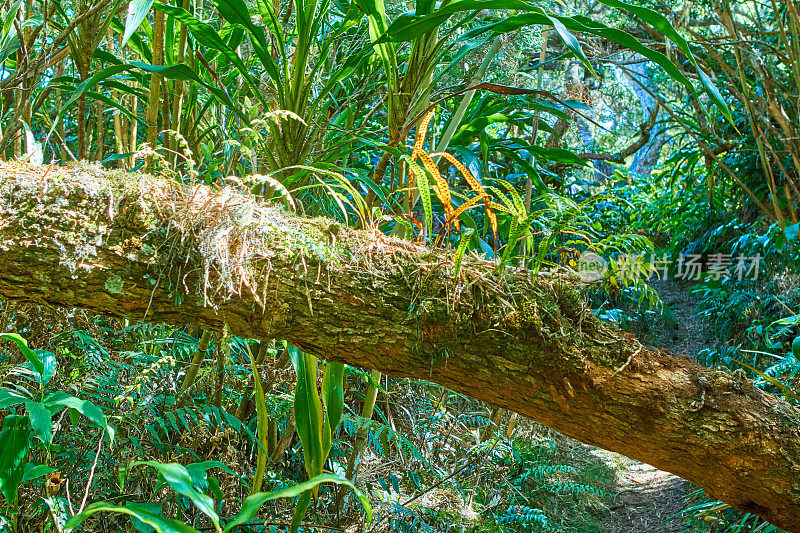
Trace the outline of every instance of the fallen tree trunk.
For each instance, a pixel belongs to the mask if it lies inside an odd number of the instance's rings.
[[[121,173],[105,173],[90,166],[67,169],[0,164],[0,300],[20,300],[87,309],[107,315],[220,329],[226,321],[237,335],[260,339],[279,338],[326,359],[341,361],[398,376],[426,379],[529,417],[579,440],[621,453],[683,477],[737,508],[757,514],[790,531],[800,532],[800,415],[791,405],[758,389],[741,373],[731,374],[702,367],[689,360],[644,347],[631,336],[597,319],[585,305],[573,277],[511,269],[500,273],[493,264],[466,257],[457,281],[451,256],[368,231],[354,231],[329,220],[299,218],[276,207],[261,204],[230,189],[215,191]]]

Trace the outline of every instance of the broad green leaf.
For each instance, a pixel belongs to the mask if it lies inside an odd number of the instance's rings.
[[[185,466],[175,463],[162,463],[155,461],[140,461],[132,464],[132,466],[144,465],[153,467],[158,471],[170,487],[178,493],[190,499],[199,510],[211,519],[213,524],[219,525],[219,517],[215,510],[215,507],[213,499],[199,490],[193,483],[193,477]],[[198,472],[196,468],[193,474],[197,475]],[[207,481],[203,478],[203,482],[207,485]]]
[[[399,89],[399,71],[398,67],[395,47],[391,43],[381,42],[386,33],[388,26],[384,1],[382,0],[355,0],[355,2],[361,10],[367,13],[369,24],[369,36],[375,50],[382,61],[389,86],[389,95],[396,93]],[[390,97],[389,106],[392,107],[392,103],[393,97]]]
[[[132,35],[139,27],[142,21],[148,13],[154,0],[131,0],[128,5],[125,27],[123,38],[119,46],[121,50],[123,48]]]
[[[33,366],[40,376],[44,373],[44,365],[41,360],[34,351],[29,348],[28,345],[27,340],[18,334],[14,333],[5,333],[0,334],[0,338],[12,341],[19,347],[25,357]]]
[[[269,52],[269,46],[266,34],[264,28],[253,23],[249,10],[243,0],[214,0],[214,4],[222,15],[227,21],[244,27],[251,37],[250,43],[255,53],[265,70],[273,81],[280,95],[284,92],[278,68]]]
[[[6,11],[2,29],[2,34],[0,37],[4,45],[6,40],[9,36],[17,36],[16,32],[11,33],[16,17],[17,12],[21,4],[22,0],[17,0],[11,4],[7,12]]]
[[[47,475],[52,472],[56,471],[56,468],[40,464],[27,463],[24,470],[24,474],[22,477],[21,484]]]
[[[238,526],[247,522],[255,517],[259,509],[265,502],[279,498],[289,498],[297,496],[318,487],[322,483],[328,482],[346,486],[352,489],[359,498],[367,516],[367,523],[372,520],[372,510],[368,498],[345,478],[331,474],[322,474],[300,484],[273,492],[257,493],[246,498],[239,513],[224,527],[224,533],[230,531]]]
[[[449,19],[454,14],[466,11],[477,11],[488,9],[531,11],[543,12],[540,8],[530,3],[520,0],[455,0],[427,14],[420,15],[414,14],[403,14],[396,18],[377,42],[379,43],[391,41],[411,41],[434,30]]]
[[[58,408],[67,408],[74,409],[85,416],[99,428],[104,430],[108,436],[110,441],[113,442],[116,429],[107,422],[105,414],[95,405],[91,402],[86,400],[82,400],[74,396],[67,394],[62,391],[57,391],[44,399],[42,403],[44,407],[52,411]]]
[[[461,125],[454,136],[451,142],[454,144],[468,144],[468,139],[482,131],[489,125],[497,123],[503,123],[512,120],[512,117],[504,113],[496,112],[476,117],[468,122]]]
[[[311,501],[312,495],[312,491],[318,490],[318,486],[301,494],[295,503],[295,507],[293,511],[292,518],[290,525],[290,533],[296,533],[298,530],[304,518]]]
[[[139,503],[128,501],[126,501],[126,507],[133,505],[149,511],[156,516],[162,516],[162,503],[145,502]],[[157,530],[152,526],[141,521],[135,516],[131,516],[131,521],[135,529],[141,533],[153,533]]]
[[[322,385],[323,400],[325,404],[326,413],[330,421],[331,431],[335,432],[340,422],[344,407],[343,381],[345,365],[340,362],[328,362]]]
[[[0,492],[5,497],[6,503],[9,507],[15,502],[18,487],[24,474],[29,445],[30,422],[27,416],[7,415],[4,420],[2,431],[0,431]]]
[[[42,403],[30,401],[26,403],[27,412],[30,418],[31,424],[34,431],[44,444],[49,446],[52,436],[52,413]]]
[[[143,38],[147,32],[143,31],[133,33],[126,44],[129,49],[136,54],[137,57],[146,62],[152,62],[152,51],[148,39],[152,39],[152,30],[147,38]],[[125,29],[120,17],[114,17],[111,23],[112,29],[119,34],[124,34]],[[145,18],[140,27],[144,30],[149,29],[149,24]],[[117,60],[110,63],[121,63],[121,61]],[[94,52],[97,54],[99,49]]]
[[[76,528],[88,517],[98,512],[115,512],[125,514],[134,517],[142,522],[155,528],[158,533],[198,533],[198,530],[176,520],[164,518],[164,517],[143,506],[134,504],[128,504],[124,506],[119,506],[105,502],[98,502],[88,506],[83,512],[70,518],[65,524],[64,529],[68,530]]]
[[[621,30],[607,26],[598,21],[580,16],[567,17],[547,13],[536,7],[529,12],[507,18],[501,21],[471,30],[462,36],[460,40],[468,40],[489,31],[495,34],[510,32],[525,26],[536,25],[553,25],[558,20],[566,30],[590,33],[607,39],[638,53],[662,67],[672,78],[687,87],[692,93],[696,93],[694,86],[666,55],[646,47],[631,35]],[[685,41],[664,16],[650,9],[615,0],[601,0],[604,4],[626,10],[637,15],[652,24],[684,52],[696,68],[701,81],[707,93],[728,120],[732,121],[729,109],[718,89],[703,70],[697,64],[696,59]]]
[[[587,162],[572,151],[560,148],[550,148],[533,145],[535,146],[527,146],[524,148],[529,150],[538,158],[548,161],[573,165],[578,166],[588,166]]]
[[[599,36],[621,45],[637,53],[659,65],[671,78],[685,86],[691,93],[696,93],[694,86],[669,58],[662,53],[648,48],[631,35],[621,30],[610,27],[590,18],[578,16],[568,17],[552,15],[547,16],[543,13],[526,13],[510,17],[498,22],[471,30],[461,37],[462,40],[468,40],[489,31],[496,35],[514,31],[525,26],[536,25],[551,25],[551,18],[559,20],[566,28],[574,32],[587,33]]]
[[[210,487],[207,474],[207,470],[213,468],[220,468],[233,475],[235,475],[235,473],[223,463],[219,461],[204,461],[199,463],[193,463],[186,465],[186,469],[190,477],[193,486],[197,488],[200,492],[207,493]]]
[[[0,391],[0,409],[6,409],[6,408],[25,403],[33,400],[20,394],[10,389],[2,388]]]
[[[238,55],[215,30],[212,26],[198,20],[184,9],[159,2],[154,2],[154,8],[176,19],[185,24],[197,42],[212,50],[217,51],[230,60],[251,88],[258,91],[258,85],[251,72]],[[279,79],[277,67],[272,63],[268,71],[273,80]],[[256,96],[261,96],[260,92],[256,92]]]
[[[50,352],[42,350],[33,350],[34,354],[38,357],[42,364],[43,369],[43,373],[39,373],[36,369],[33,364],[29,362],[24,365],[32,374],[37,381],[40,382],[43,388],[51,381],[57,370],[57,361],[55,355]]]
[[[432,12],[436,3],[436,0],[416,0],[415,5],[415,15],[426,15]]]

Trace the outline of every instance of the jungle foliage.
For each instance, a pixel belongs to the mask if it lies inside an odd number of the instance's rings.
[[[457,277],[462,259],[470,254],[494,261],[497,268],[578,269],[581,255],[591,251],[608,261],[609,272],[592,288],[591,301],[599,316],[629,329],[664,322],[665,311],[648,281],[656,277],[658,256],[726,254],[760,259],[760,279],[710,275],[688,284],[699,300],[698,314],[714,328],[714,344],[699,354],[702,364],[746,371],[760,387],[796,403],[800,398],[800,295],[797,212],[800,180],[800,22],[796,3],[786,0],[731,2],[540,2],[524,0],[468,0],[397,2],[378,0],[4,0],[0,6],[0,149],[6,159],[64,165],[86,159],[110,168],[146,171],[170,180],[246,190],[304,216],[321,216],[452,251]],[[0,302],[0,356],[0,531],[278,531],[354,525],[397,531],[607,531],[615,476],[611,467],[547,430],[429,383],[402,380],[317,358],[278,339],[257,341],[193,328],[118,321],[83,313]],[[694,527],[725,531],[770,531],[774,526],[696,493],[681,518]],[[627,168],[630,158],[652,149],[656,160],[644,175]],[[631,272],[629,257],[644,257]]]

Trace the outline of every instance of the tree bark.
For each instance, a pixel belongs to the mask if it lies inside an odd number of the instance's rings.
[[[597,319],[581,298],[578,279],[565,275],[508,268],[499,273],[495,264],[466,257],[457,281],[451,256],[374,232],[352,230],[327,219],[303,219],[228,188],[213,190],[80,165],[68,169],[0,163],[0,299],[83,308],[106,315],[197,326],[219,331],[226,322],[234,334],[257,339],[283,339],[319,357],[374,369],[388,374],[428,380],[529,417],[584,442],[612,450],[691,480],[712,495],[742,510],[755,513],[789,531],[800,532],[800,413],[790,404],[759,389],[741,372],[730,374],[643,346],[635,338]]]
[[[646,144],[635,152],[629,169],[632,173],[645,177],[649,177],[651,172],[658,162],[662,150],[669,140],[667,133],[667,126],[662,123],[656,123],[651,132],[650,137]],[[648,87],[652,93],[657,93],[657,89],[651,78],[647,68],[647,62],[640,56],[641,61],[629,66],[628,78],[634,75],[638,78],[638,83],[632,79],[629,79],[629,86],[639,100],[643,114],[643,120],[647,120],[654,111],[659,103],[643,87]]]

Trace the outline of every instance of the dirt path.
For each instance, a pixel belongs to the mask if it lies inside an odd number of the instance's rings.
[[[685,507],[685,492],[687,482],[681,478],[618,454],[595,448],[591,453],[616,470],[617,474],[617,492],[613,502],[609,507],[610,515],[604,525],[610,533],[682,533],[690,531],[677,514]],[[659,324],[653,324],[645,337],[649,342],[672,353],[692,356],[711,344],[711,334],[702,320],[693,315],[697,301],[683,288],[673,282],[655,282],[651,284],[659,294],[665,306],[666,310]]]
[[[653,344],[672,353],[693,356],[703,349],[713,345],[712,334],[707,324],[700,318],[694,315],[694,310],[699,301],[689,294],[687,290],[676,283],[668,281],[653,281],[650,285],[657,291],[665,307],[664,323],[660,329],[665,330],[662,335],[656,335]]]
[[[610,533],[684,533],[689,531],[678,515],[685,506],[684,486],[686,482],[681,478],[613,452],[595,448],[591,453],[617,471],[616,492],[613,502],[608,506],[610,512],[603,526],[603,531]]]

